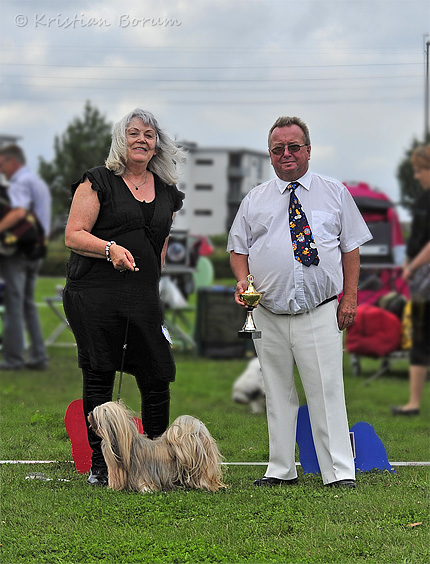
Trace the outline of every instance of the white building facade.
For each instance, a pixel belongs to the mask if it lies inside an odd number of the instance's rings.
[[[242,148],[203,148],[191,143],[181,143],[187,151],[187,158],[183,173],[178,184],[178,188],[185,193],[186,197],[183,209],[176,214],[174,229],[187,229],[189,233],[203,235],[216,235],[228,232],[243,197],[255,186],[271,178],[274,174],[270,164],[268,153]]]

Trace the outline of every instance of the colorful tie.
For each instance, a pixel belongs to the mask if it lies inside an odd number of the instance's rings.
[[[295,259],[308,267],[312,264],[318,265],[319,261],[318,253],[309,224],[300,202],[295,193],[295,189],[301,184],[294,182],[287,186],[290,191],[289,218],[290,231]]]

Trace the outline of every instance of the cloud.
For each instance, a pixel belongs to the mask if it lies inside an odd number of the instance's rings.
[[[2,3],[2,98],[0,109],[4,133],[22,136],[31,165],[37,166],[37,156],[51,157],[54,135],[62,133],[73,118],[82,115],[85,101],[90,99],[111,122],[116,121],[137,105],[152,109],[165,129],[180,138],[210,146],[240,146],[266,151],[267,131],[279,115],[301,115],[310,127],[313,144],[311,165],[315,170],[329,176],[367,181],[397,196],[396,167],[413,137],[422,137],[424,113],[423,104],[424,65],[423,34],[430,32],[430,5],[428,0],[335,0],[275,0],[159,1],[155,3],[132,0],[125,2],[77,0],[73,3],[17,0]],[[170,19],[178,24],[165,24]]]

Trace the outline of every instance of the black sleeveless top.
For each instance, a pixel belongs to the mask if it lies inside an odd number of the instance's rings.
[[[132,373],[147,371],[149,377],[157,373],[154,377],[172,380],[171,368],[161,366],[172,353],[164,353],[168,344],[161,330],[163,319],[162,306],[159,297],[159,282],[161,271],[161,252],[166,238],[170,231],[173,213],[182,207],[184,195],[174,186],[168,186],[154,173],[155,199],[152,204],[144,204],[135,198],[121,177],[116,175],[104,167],[96,167],[86,172],[79,181],[72,185],[72,193],[87,177],[97,192],[100,203],[100,212],[92,230],[94,235],[108,241],[112,240],[128,249],[134,256],[139,271],[119,273],[108,260],[82,256],[72,251],[67,266],[66,284],[63,297],[65,312],[76,339],[78,347],[78,360],[81,367],[89,366],[95,370],[120,370],[125,332],[128,323],[128,338],[125,367],[125,371]]]

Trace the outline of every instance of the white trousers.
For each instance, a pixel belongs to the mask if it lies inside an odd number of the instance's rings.
[[[307,313],[296,315],[276,315],[260,306],[254,310],[253,315],[257,328],[262,331],[262,338],[254,341],[265,384],[269,441],[269,463],[265,476],[291,480],[297,476],[295,461],[296,428],[299,403],[294,380],[294,364],[297,365],[306,396],[315,447],[324,484],[345,479],[355,479],[355,469],[350,439],[344,393],[343,370],[342,332],[338,328],[336,316],[337,304],[336,299]]]

